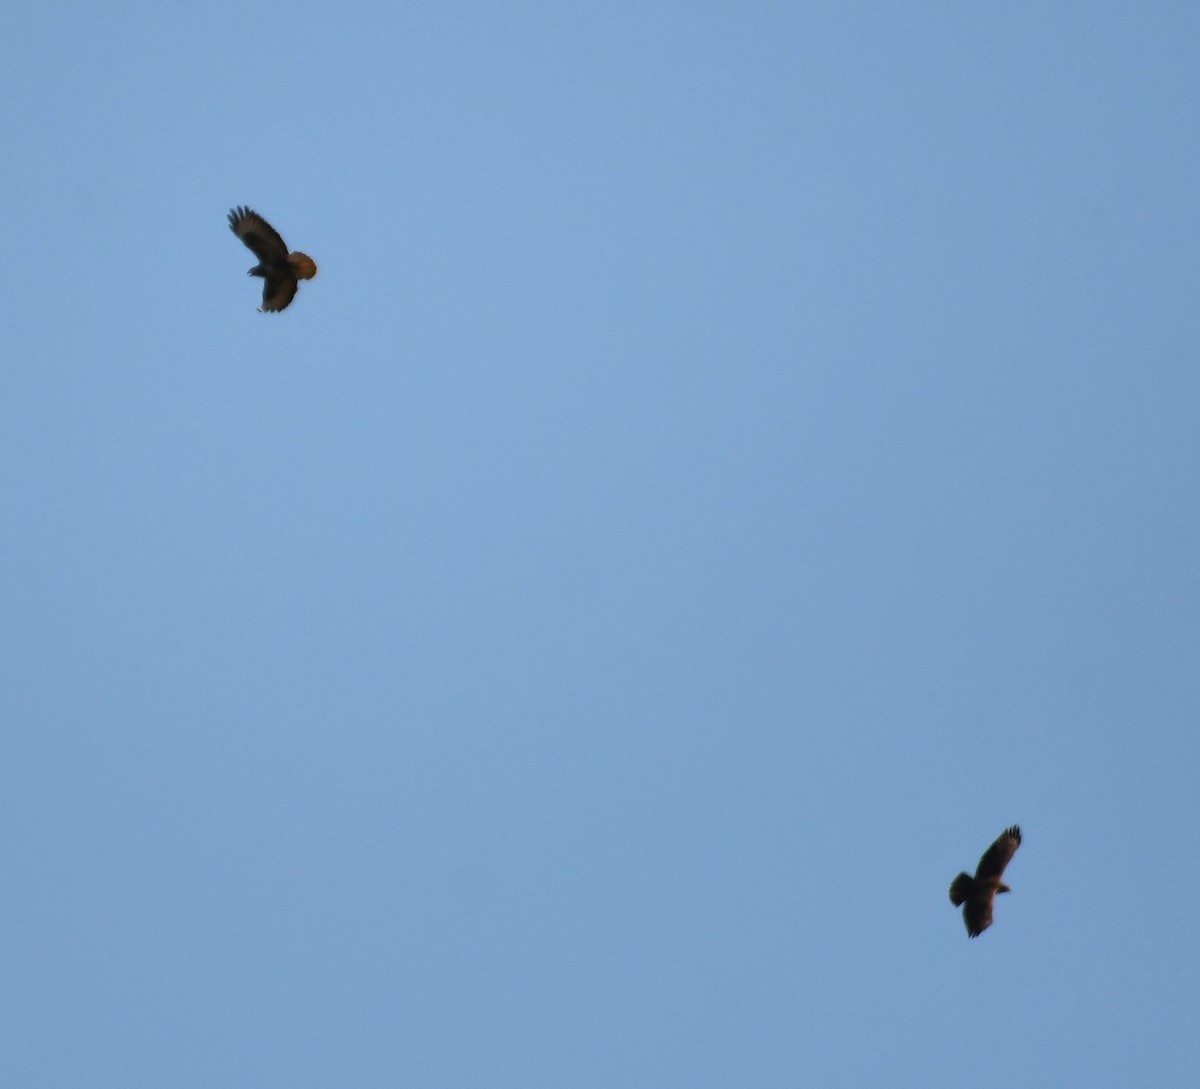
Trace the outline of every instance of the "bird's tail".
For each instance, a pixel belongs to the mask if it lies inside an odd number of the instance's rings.
[[[973,889],[974,884],[973,877],[962,871],[953,881],[949,890],[950,899],[954,906],[961,906],[969,897]]]
[[[291,253],[288,257],[288,262],[294,274],[300,279],[313,279],[317,273],[317,263],[306,254],[298,251]]]

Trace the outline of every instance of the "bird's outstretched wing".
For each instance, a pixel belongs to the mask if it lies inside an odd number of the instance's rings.
[[[288,256],[288,250],[285,242],[276,230],[263,218],[247,207],[237,207],[229,213],[229,221],[231,229],[255,255],[263,263],[285,262]],[[267,301],[264,297],[264,309]]]
[[[284,270],[267,276],[264,283],[262,305],[260,309],[265,312],[274,312],[281,311],[289,305],[297,293],[299,284],[296,277],[284,265]]]
[[[976,897],[967,900],[963,908],[963,917],[969,937],[975,938],[992,925],[995,894],[993,892],[988,895]]]
[[[999,879],[1021,843],[1021,833],[1019,827],[1014,825],[1003,832],[984,854],[979,863],[975,876],[977,882],[992,878]],[[988,915],[989,924],[991,912],[989,908]]]

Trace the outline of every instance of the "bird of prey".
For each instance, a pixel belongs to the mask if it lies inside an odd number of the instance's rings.
[[[238,206],[230,212],[228,218],[231,229],[257,257],[259,263],[249,270],[249,275],[262,277],[264,281],[263,300],[260,312],[278,312],[286,308],[297,294],[299,278],[310,279],[317,274],[317,265],[310,256],[300,252],[289,253],[286,243],[274,228],[250,208]]]
[[[956,906],[963,906],[963,915],[969,938],[977,937],[992,924],[995,895],[1012,891],[1001,879],[1005,869],[1021,843],[1021,832],[1016,824],[1003,832],[982,856],[974,877],[962,871],[952,882],[949,892],[951,902]]]

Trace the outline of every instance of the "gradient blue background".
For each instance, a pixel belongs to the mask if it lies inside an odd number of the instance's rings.
[[[1193,1085],[1200,1058],[1200,814],[1199,411],[1200,14],[1194,4],[513,3],[132,5],[14,4],[0,22],[0,287],[2,1083],[15,1089],[386,1087],[956,1087]],[[259,283],[224,217],[233,204],[252,205],[322,268],[284,315],[258,315]],[[993,930],[971,943],[945,890],[1011,822],[1026,830]]]

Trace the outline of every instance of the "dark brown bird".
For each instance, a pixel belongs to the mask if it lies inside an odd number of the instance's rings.
[[[311,257],[301,252],[289,253],[286,243],[274,228],[255,212],[245,207],[236,207],[228,214],[230,228],[258,258],[259,264],[249,270],[249,275],[262,277],[264,281],[263,300],[260,312],[280,312],[289,305],[297,293],[299,279],[311,279],[317,274],[317,266]]]
[[[1021,833],[1019,827],[1015,825],[1004,831],[982,856],[974,877],[962,871],[953,881],[949,891],[950,899],[955,906],[963,906],[963,915],[969,937],[974,938],[992,925],[994,901],[997,893],[1006,893],[1012,891],[1001,879],[1005,869],[1021,843]]]

